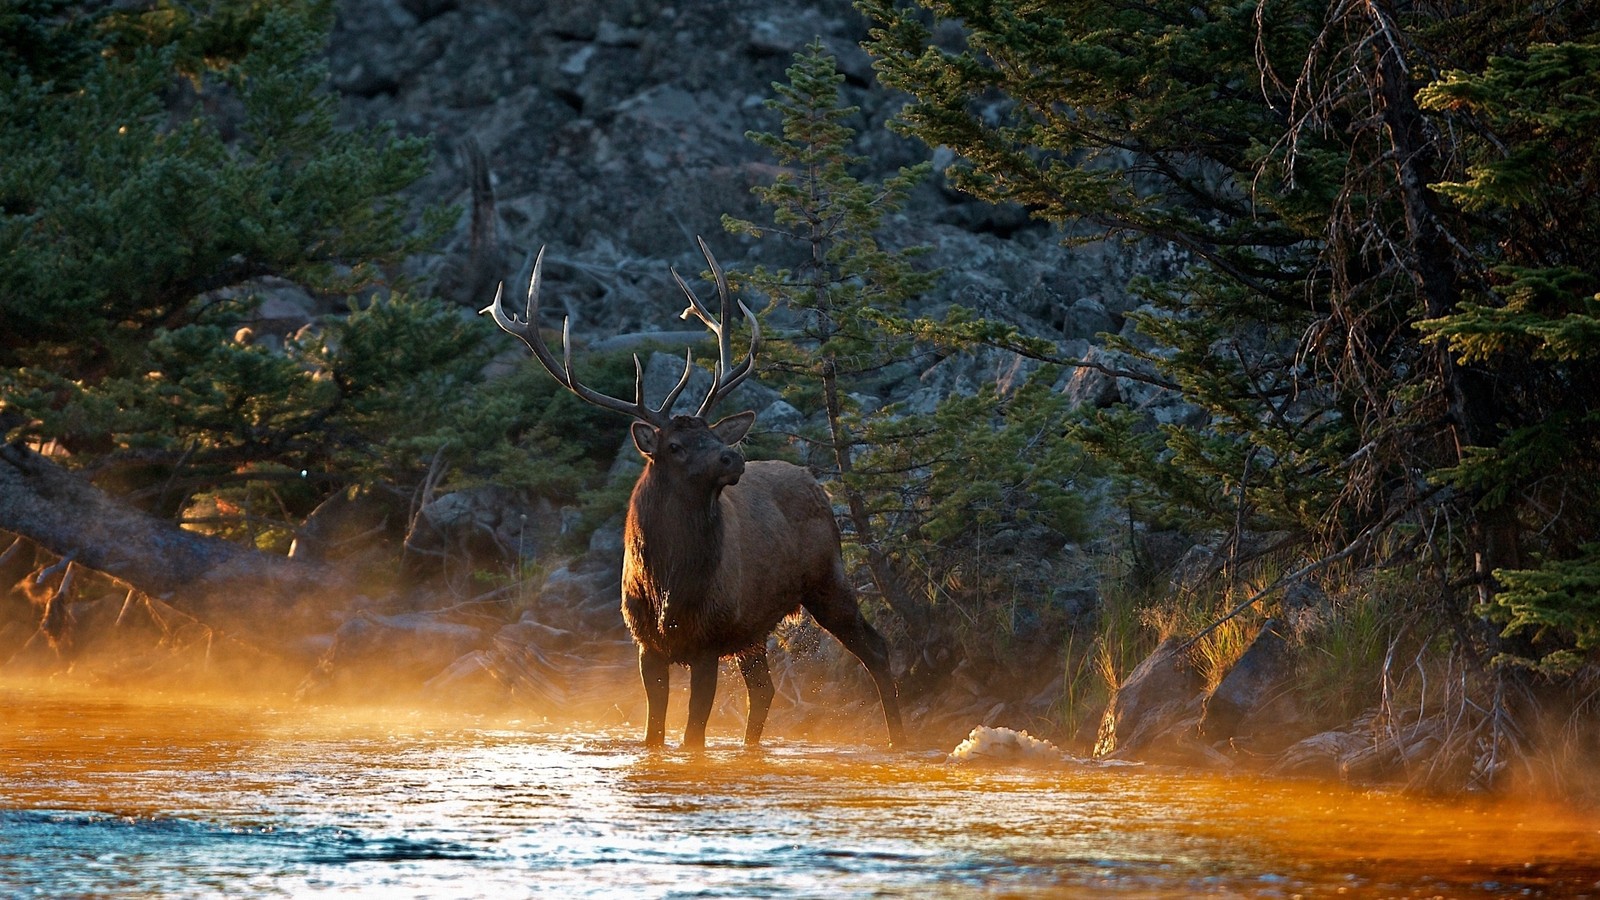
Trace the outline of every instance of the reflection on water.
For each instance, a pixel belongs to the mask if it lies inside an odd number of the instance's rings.
[[[107,698],[0,687],[0,896],[352,896],[751,897],[1132,896],[1600,896],[1600,821],[1544,809],[1483,804],[1457,805],[1301,783],[1187,776],[1132,767],[999,771],[949,767],[940,753],[897,755],[862,746],[779,743],[760,753],[716,747],[702,756],[641,750],[628,733],[573,733],[534,725],[434,719],[348,720],[337,714],[174,702],[120,703]]]

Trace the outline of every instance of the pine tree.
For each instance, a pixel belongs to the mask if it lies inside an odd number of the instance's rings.
[[[1421,332],[1442,342],[1459,365],[1484,369],[1505,394],[1500,440],[1475,447],[1437,477],[1476,500],[1479,508],[1517,518],[1520,554],[1499,561],[1499,586],[1487,611],[1505,625],[1503,637],[1521,639],[1506,648],[1506,657],[1536,661],[1548,671],[1567,671],[1600,643],[1600,613],[1592,591],[1600,575],[1600,490],[1600,408],[1594,400],[1600,388],[1600,274],[1591,250],[1600,235],[1600,164],[1588,150],[1600,136],[1600,43],[1589,41],[1531,45],[1517,55],[1491,56],[1479,71],[1450,70],[1418,94],[1423,109],[1445,114],[1463,138],[1464,178],[1437,183],[1436,189],[1473,221],[1480,279],[1448,314],[1418,322]]]
[[[1136,285],[1156,311],[1137,318],[1152,347],[1124,344],[1205,413],[1205,422],[1149,429],[1113,412],[1080,431],[1161,518],[1195,528],[1297,535],[1308,558],[1422,564],[1453,589],[1434,603],[1459,624],[1512,602],[1509,634],[1521,634],[1550,609],[1549,647],[1573,646],[1585,609],[1558,591],[1535,596],[1531,554],[1579,581],[1592,567],[1595,445],[1593,203],[1594,98],[1593,15],[1587,4],[1546,8],[1496,2],[1445,8],[1383,3],[1059,3],[866,0],[882,80],[913,97],[901,117],[902,130],[961,155],[954,182],[983,199],[1018,202],[1052,223],[1179,248],[1192,262],[1179,278]],[[934,45],[932,22],[956,24],[964,43]],[[1481,638],[1468,643],[1492,653],[1504,648]]]
[[[886,3],[863,4],[880,23],[873,46],[886,83],[915,97],[901,115],[901,129],[962,154],[950,177],[956,186],[990,201],[1021,203],[1042,219],[1075,227],[1074,233],[1127,239],[1133,247],[1172,247],[1196,262],[1186,275],[1168,282],[1145,281],[1133,286],[1157,311],[1131,315],[1149,341],[1139,344],[1113,339],[1112,346],[1139,359],[1208,415],[1206,426],[1166,425],[1152,433],[1113,412],[1085,424],[1077,435],[1125,474],[1163,518],[1202,531],[1237,527],[1316,534],[1338,520],[1339,459],[1356,448],[1340,398],[1303,390],[1305,361],[1295,346],[1316,317],[1309,291],[1317,282],[1318,253],[1304,233],[1314,225],[1305,196],[1331,195],[1330,163],[1321,147],[1308,148],[1295,174],[1297,193],[1283,197],[1273,190],[1289,173],[1259,165],[1283,128],[1282,118],[1257,92],[1256,30],[1251,7],[1161,3],[1126,9],[1112,4],[925,4],[937,14],[964,22],[967,46],[959,52],[930,48],[931,32],[918,12]],[[958,321],[943,328],[1039,355],[1050,355],[1002,333],[977,331]],[[1295,50],[1268,45],[1264,52],[1287,56]]]
[[[871,309],[891,311],[931,283],[931,275],[912,268],[913,251],[885,251],[875,236],[884,216],[896,210],[927,167],[905,170],[880,185],[861,181],[849,171],[862,161],[848,150],[856,132],[845,122],[859,110],[840,103],[839,88],[844,78],[819,42],[813,42],[796,60],[767,106],[782,116],[782,135],[751,132],[746,137],[770,151],[784,169],[770,185],[756,187],[755,194],[773,210],[775,226],[769,227],[725,217],[726,229],[755,237],[780,236],[801,244],[806,258],[792,270],[758,267],[747,276],[750,284],[775,300],[773,307],[797,312],[799,325],[792,334],[776,333],[768,345],[780,350],[769,366],[813,393],[825,414],[828,429],[822,443],[837,475],[855,546],[861,551],[880,593],[918,640],[925,636],[930,622],[924,603],[913,597],[909,576],[885,542],[855,467],[864,427],[848,389],[905,353],[907,342],[890,337],[870,316]]]
[[[390,126],[340,128],[322,57],[334,12],[327,0],[116,5],[27,0],[0,14],[0,271],[0,424],[7,438],[49,448],[131,502],[168,516],[204,514],[206,527],[282,551],[300,520],[323,498],[346,489],[389,489],[408,501],[431,468],[445,469],[457,485],[490,479],[571,500],[595,484],[613,448],[553,439],[588,413],[538,379],[518,377],[483,386],[481,371],[496,338],[491,327],[410,291],[392,272],[403,258],[433,246],[443,210],[414,211],[400,192],[423,173],[431,158],[427,139],[399,137]],[[239,338],[265,277],[293,282],[309,293],[348,306],[282,346]]]
[[[797,57],[768,107],[782,116],[782,134],[752,133],[748,137],[771,152],[783,168],[773,182],[754,191],[773,212],[773,227],[725,218],[728,229],[763,239],[779,238],[798,249],[804,261],[790,269],[757,268],[742,279],[775,301],[767,311],[771,369],[785,379],[790,397],[822,412],[827,432],[818,439],[834,478],[830,483],[846,511],[847,538],[918,648],[955,625],[940,605],[947,577],[977,555],[970,550],[995,531],[1027,520],[1058,533],[1073,533],[1082,512],[1071,482],[1082,462],[1070,446],[1054,439],[1066,425],[1062,400],[1041,380],[1003,399],[990,388],[973,397],[952,397],[929,414],[915,415],[895,405],[864,410],[855,398],[919,359],[930,359],[930,345],[917,340],[904,320],[907,301],[930,288],[937,273],[916,266],[927,247],[885,248],[882,238],[913,184],[927,175],[927,164],[906,169],[878,184],[853,175],[863,160],[849,151],[856,132],[846,123],[858,110],[841,102],[835,61],[816,42]],[[977,592],[986,575],[966,571],[969,592]]]
[[[0,177],[0,320],[0,365],[48,365],[70,356],[79,372],[114,371],[126,349],[159,329],[183,326],[213,311],[195,298],[269,274],[289,278],[312,290],[347,293],[380,280],[380,267],[420,248],[430,234],[407,231],[405,204],[395,194],[422,174],[429,158],[426,140],[396,137],[388,128],[344,130],[334,126],[335,96],[322,89],[327,73],[319,59],[332,19],[331,3],[301,2],[287,4],[217,3],[207,17],[177,6],[130,12],[40,14],[27,20],[67,43],[58,57],[33,61],[16,49],[4,77],[0,148],[9,161]]]

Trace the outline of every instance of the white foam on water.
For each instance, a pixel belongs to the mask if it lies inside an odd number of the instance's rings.
[[[978,726],[945,758],[951,764],[976,763],[1002,763],[1028,765],[1059,764],[1071,758],[1049,741],[1034,737],[1027,732],[1003,727]]]

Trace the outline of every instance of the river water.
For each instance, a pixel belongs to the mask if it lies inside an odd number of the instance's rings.
[[[865,745],[776,741],[758,753],[715,743],[704,755],[642,750],[633,733],[436,715],[390,715],[155,698],[135,702],[57,689],[0,685],[0,896],[7,897],[829,897],[1319,897],[1600,897],[1600,818],[1539,807],[1437,801],[1302,782],[1198,776],[1143,767],[1075,764],[1006,769],[950,765],[941,752],[891,753]]]

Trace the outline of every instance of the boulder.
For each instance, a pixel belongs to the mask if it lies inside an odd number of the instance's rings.
[[[1205,679],[1185,649],[1185,639],[1174,635],[1165,639],[1118,686],[1101,720],[1094,753],[1097,758],[1134,759],[1181,763],[1211,760],[1214,754],[1195,739],[1202,706]]]
[[[773,433],[784,437],[800,433],[805,424],[805,417],[796,407],[784,400],[778,399],[769,404],[758,413],[756,428],[762,432]]]
[[[1281,633],[1282,627],[1278,621],[1270,619],[1263,623],[1256,637],[1206,698],[1199,730],[1206,740],[1213,742],[1235,739],[1246,742],[1249,750],[1268,752],[1279,750],[1303,736],[1308,719],[1291,690],[1295,666],[1294,649]]]
[[[975,395],[984,385],[992,385],[1000,395],[1008,395],[1023,385],[1031,374],[1039,369],[1040,363],[1008,350],[985,348],[971,353],[947,356],[922,373],[919,385],[910,391],[903,402],[907,411],[916,414],[930,414],[944,401],[952,397]]]
[[[1333,613],[1332,601],[1326,593],[1317,586],[1308,582],[1298,581],[1287,587],[1282,602],[1283,614],[1289,634],[1301,639],[1320,630],[1331,620]]]
[[[568,564],[557,567],[547,574],[531,610],[538,621],[562,630],[614,638],[626,631],[619,609],[621,590],[621,562],[607,553],[590,553]]]
[[[542,499],[528,504],[517,494],[491,485],[441,495],[426,503],[416,517],[405,542],[406,552],[415,556],[464,560],[476,568],[489,568],[505,562],[536,557],[561,529],[560,516],[552,504]]]
[[[1086,365],[1075,368],[1062,391],[1073,409],[1098,409],[1108,407],[1121,400],[1117,379],[1112,375],[1093,366]],[[1082,358],[1086,362],[1109,366],[1115,363],[1108,352],[1096,347],[1091,347]]]
[[[1067,336],[1096,341],[1099,334],[1118,331],[1119,325],[1097,297],[1083,297],[1072,302],[1063,313],[1063,331]]]
[[[1051,590],[1050,599],[1051,605],[1060,612],[1072,629],[1089,632],[1093,630],[1103,604],[1100,589],[1096,584],[1059,584]]]
[[[276,278],[263,278],[251,285],[249,292],[260,300],[244,322],[259,335],[286,336],[313,322],[320,313],[319,304],[309,293],[295,283]]]

